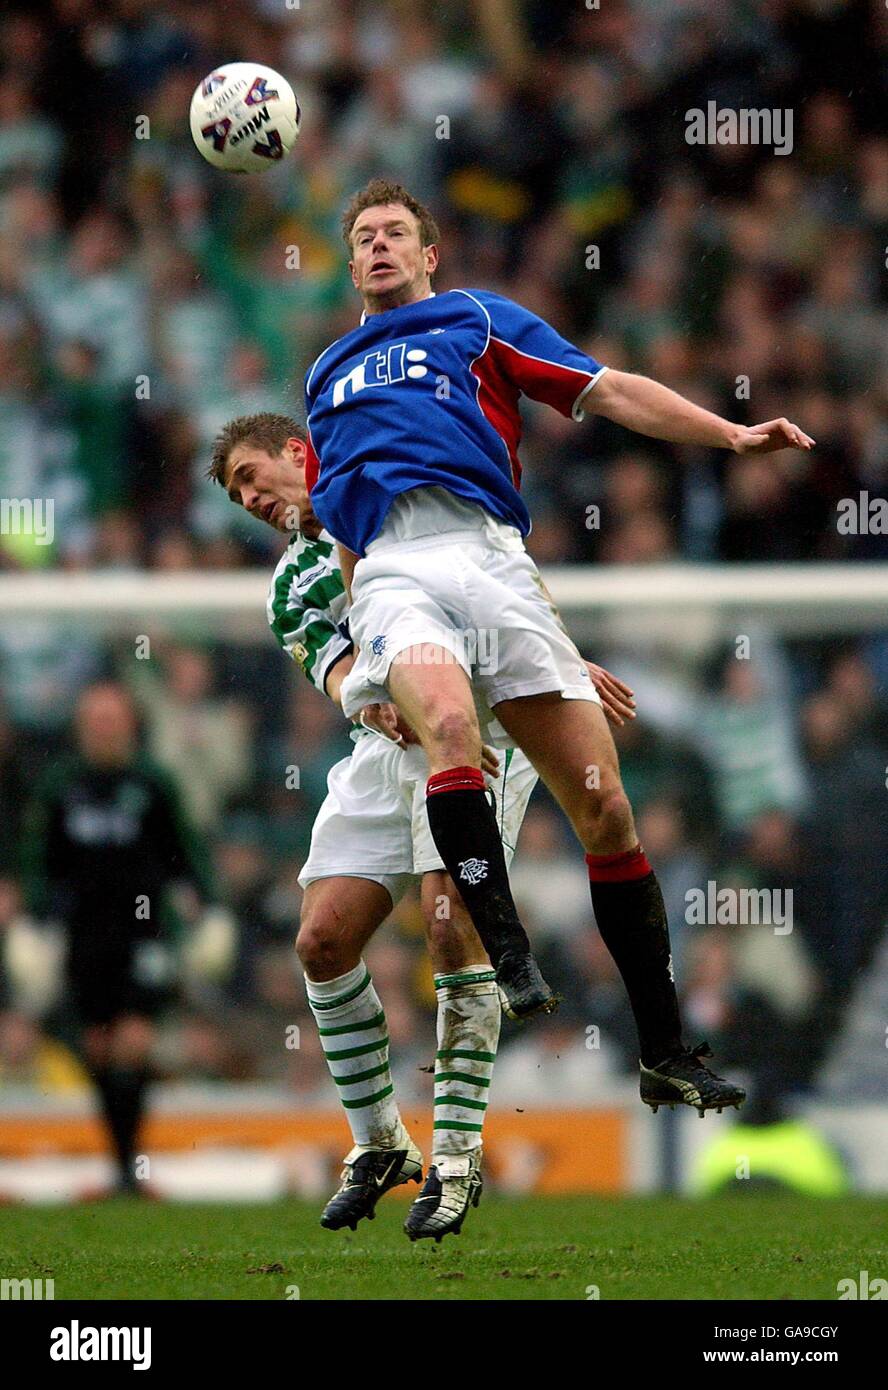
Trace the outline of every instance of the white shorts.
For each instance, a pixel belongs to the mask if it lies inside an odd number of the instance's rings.
[[[502,700],[556,691],[566,698],[601,703],[584,661],[543,588],[542,581],[517,529],[495,520],[478,507],[463,507],[459,518],[467,528],[404,539],[397,525],[385,530],[355,567],[348,625],[359,656],[340,689],[344,713],[352,717],[366,704],[383,699],[391,663],[400,652],[412,646],[428,646],[430,660],[439,661],[438,647],[466,671],[480,700],[491,709]],[[438,505],[433,497],[429,511]]]
[[[425,754],[417,744],[404,749],[381,736],[370,733],[357,741],[353,753],[336,764],[328,774],[328,793],[314,823],[309,854],[298,880],[303,888],[316,879],[341,876],[367,878],[381,884],[396,903],[417,875],[444,868],[431,835],[425,801],[428,766]],[[508,865],[513,855],[517,837],[537,775],[525,755],[516,749],[500,755],[500,776],[495,778],[486,777]]]

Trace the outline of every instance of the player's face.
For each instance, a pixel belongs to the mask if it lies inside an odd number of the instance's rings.
[[[366,309],[370,312],[412,302],[427,296],[430,291],[430,277],[437,265],[438,255],[436,246],[423,247],[417,218],[402,204],[394,203],[365,208],[355,221],[351,234],[352,258],[349,265],[354,285],[361,295]]]
[[[311,507],[305,479],[305,464],[306,448],[304,441],[294,437],[288,440],[280,454],[272,454],[260,447],[246,443],[236,444],[229,454],[226,489],[231,500],[276,529],[285,532],[291,532],[297,528],[309,537],[316,537],[322,528]]]

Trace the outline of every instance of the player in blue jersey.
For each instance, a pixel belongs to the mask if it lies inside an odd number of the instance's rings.
[[[640,433],[680,443],[750,452],[811,448],[814,440],[784,418],[750,428],[719,418],[650,379],[607,368],[571,345],[542,320],[500,295],[456,289],[436,296],[430,283],[438,263],[438,232],[431,214],[400,185],[374,179],[352,199],[342,220],[353,282],[364,304],[360,325],[323,351],[306,376],[312,503],[325,528],[342,543],[344,568],[353,565],[351,631],[360,654],[341,691],[346,714],[384,691],[416,732],[429,759],[427,802],[432,835],[518,1014],[551,1007],[551,993],[541,978],[516,912],[480,769],[481,739],[469,682],[473,679],[508,734],[530,759],[567,814],[585,851],[596,921],[625,983],[639,1030],[642,1098],[652,1106],[683,1101],[700,1110],[742,1102],[743,1090],[715,1076],[703,1063],[707,1045],[689,1048],[683,1043],[663,897],[637,836],[610,732],[578,652],[564,630],[522,543],[530,522],[519,492],[520,395],[530,396],[579,421],[588,408]],[[491,629],[498,639],[495,667],[482,672],[473,656]]]

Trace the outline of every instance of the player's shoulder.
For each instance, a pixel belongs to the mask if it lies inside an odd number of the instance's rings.
[[[466,288],[455,291],[473,301],[484,318],[491,336],[496,337],[508,337],[511,333],[525,329],[536,318],[528,310],[513,300],[497,292],[487,289]]]
[[[292,534],[275,567],[272,577],[272,582],[295,563],[303,552],[306,537],[297,531]]]
[[[295,532],[279,559],[272,576],[272,585],[283,576],[289,573],[303,572],[326,561],[338,566],[335,539],[327,532],[323,530],[317,538],[311,538],[300,532]]]
[[[296,603],[308,586],[322,574],[328,576],[339,573],[339,560],[335,539],[327,532],[323,530],[317,538],[310,538],[297,531],[278,561],[270,580],[267,605],[268,620],[273,627],[281,614]]]
[[[359,324],[333,341],[314,359],[305,374],[304,381],[304,389],[306,397],[310,399],[312,390],[321,369],[326,362],[334,362],[340,357],[343,351],[347,352],[352,339],[359,335],[363,326]],[[323,377],[323,370],[319,374]]]
[[[488,314],[511,309],[521,311],[521,307],[516,302],[497,292],[483,288],[469,288],[461,287],[452,292],[465,296],[474,301]]]

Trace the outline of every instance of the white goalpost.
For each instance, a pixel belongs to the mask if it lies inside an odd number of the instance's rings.
[[[590,617],[638,612],[655,616],[663,639],[668,641],[670,617],[719,614],[726,621],[753,614],[776,633],[872,631],[888,625],[888,563],[758,564],[715,565],[677,563],[629,567],[565,566],[542,570],[548,587],[569,625],[582,628]],[[5,574],[0,582],[0,622],[16,617],[81,618],[119,629],[133,622],[200,615],[214,632],[222,630],[232,640],[254,635],[265,626],[265,602],[270,568],[237,571],[178,573],[147,571]]]

